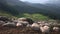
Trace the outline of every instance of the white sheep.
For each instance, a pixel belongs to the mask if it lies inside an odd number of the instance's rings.
[[[18,21],[24,21],[28,19],[25,18],[18,18]]]
[[[39,30],[39,26],[40,27],[37,23],[33,23],[31,26],[31,28],[35,30]]]
[[[33,24],[34,22],[32,19],[28,18],[18,18],[18,21],[26,21],[30,23],[28,24]]]
[[[29,25],[28,23],[26,27],[31,27],[30,23]]]
[[[50,26],[50,24],[49,23],[45,23],[46,26]]]
[[[20,21],[15,25],[18,26],[27,26],[28,22],[26,21]]]
[[[50,27],[48,26],[40,26],[40,29],[42,33],[49,33]]]
[[[4,21],[0,21],[0,25],[3,25],[5,22]]]
[[[20,27],[24,26],[20,23],[17,23],[16,26],[19,27],[20,25]]]
[[[9,22],[2,25],[3,26],[9,26],[10,27],[11,26],[12,27],[17,25],[14,23]]]
[[[44,22],[46,21],[40,21],[36,23],[42,24],[46,23]]]
[[[60,29],[59,27],[53,27],[53,31],[59,31]]]

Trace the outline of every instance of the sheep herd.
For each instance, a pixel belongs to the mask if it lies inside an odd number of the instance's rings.
[[[9,21],[10,20],[5,17],[0,17],[0,26],[7,27],[29,27],[34,30],[37,31],[39,31],[39,29],[42,33],[47,34],[53,31],[58,32],[60,31],[60,26],[56,24],[59,24],[57,23],[46,23],[45,21],[41,21],[35,22],[31,19],[29,18],[23,18],[13,19]]]

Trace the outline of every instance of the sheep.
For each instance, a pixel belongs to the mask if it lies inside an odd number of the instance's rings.
[[[3,25],[5,22],[4,21],[0,21],[0,25]]]
[[[40,26],[40,29],[42,33],[47,34],[49,33],[50,29],[50,27],[45,25],[46,26]]]
[[[40,22],[36,22],[40,24],[43,22],[39,21]]]
[[[30,23],[29,25],[28,23],[26,27],[31,27]]]
[[[11,20],[7,17],[5,16],[4,16],[0,16],[0,20],[6,22]]]
[[[9,22],[2,25],[4,27],[15,27],[17,25],[14,23]]]
[[[15,25],[18,26],[27,26],[28,22],[26,21],[20,21]]]
[[[18,21],[26,21],[30,23],[28,24],[33,24],[34,22],[32,19],[28,18],[18,18]]]
[[[21,23],[17,23],[16,26],[18,27],[22,27],[23,25]]]
[[[56,32],[60,30],[60,28],[58,27],[53,27],[53,31],[57,31]]]
[[[18,18],[18,21],[26,21],[26,18]]]
[[[46,21],[40,21],[36,23],[42,24],[46,23],[44,22]]]
[[[48,23],[45,23],[46,26],[52,26]]]
[[[33,23],[31,26],[32,29],[35,30],[40,30],[39,27],[40,27],[37,23]]]
[[[16,25],[18,22],[18,20],[13,20],[10,22],[14,22]]]

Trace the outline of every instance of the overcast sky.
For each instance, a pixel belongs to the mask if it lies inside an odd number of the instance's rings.
[[[49,0],[20,0],[22,1],[26,1],[34,3],[44,3]]]

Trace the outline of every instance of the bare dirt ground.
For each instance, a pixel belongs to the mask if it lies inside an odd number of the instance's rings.
[[[41,31],[35,31],[30,28],[24,27],[17,27],[13,28],[9,27],[0,27],[0,34],[42,34]],[[60,32],[50,32],[52,33],[48,33],[51,34],[60,34]]]

